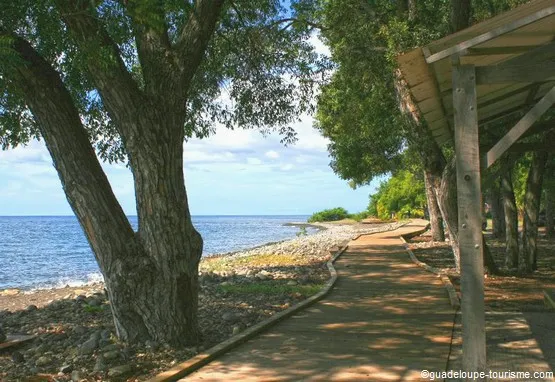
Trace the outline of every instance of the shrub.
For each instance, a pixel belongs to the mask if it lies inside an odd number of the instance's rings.
[[[335,221],[345,219],[349,217],[348,211],[340,207],[336,207],[338,208],[329,209],[318,212],[313,214],[308,220],[308,222],[318,222]]]
[[[370,212],[368,211],[363,211],[358,213],[352,214],[350,214],[350,218],[358,222],[371,216]]]

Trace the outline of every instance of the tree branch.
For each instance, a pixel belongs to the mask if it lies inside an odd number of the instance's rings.
[[[197,0],[194,9],[191,13],[180,34],[176,44],[176,48],[178,57],[184,64],[181,75],[180,85],[185,91],[188,90],[191,81],[198,67],[202,61],[205,51],[213,34],[216,29],[217,22],[221,13],[225,0]]]
[[[156,2],[153,7],[152,1],[134,1],[118,0],[121,6],[126,10],[132,21],[138,56],[140,62],[145,83],[145,90],[148,95],[159,97],[167,91],[168,85],[175,82],[175,76],[177,70],[170,40],[162,2]]]
[[[85,1],[55,0],[55,4],[64,22],[82,51],[86,53],[88,70],[102,98],[105,107],[118,128],[124,142],[132,135],[131,130],[138,128],[129,123],[130,118],[142,111],[140,106],[145,104],[144,94],[127,69],[123,60],[118,46],[110,37],[98,20],[95,9],[91,7],[90,2]]]
[[[276,25],[280,24],[287,23],[286,27],[283,30],[297,23],[298,24],[305,24],[313,28],[318,29],[322,31],[326,31],[331,29],[321,24],[304,19],[292,18],[286,18],[284,19],[280,19],[275,21],[270,25]]]
[[[0,29],[0,36],[9,37],[12,41],[12,48],[24,64],[4,69],[1,73],[22,93],[38,125],[61,181],[68,201],[80,222],[103,271],[110,266],[110,254],[126,251],[126,246],[132,245],[135,240],[133,230],[113,192],[106,176],[95,154],[72,98],[57,72],[39,54],[26,40]]]

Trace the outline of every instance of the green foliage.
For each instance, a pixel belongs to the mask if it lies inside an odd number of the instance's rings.
[[[367,210],[368,211],[364,211],[357,213],[351,214],[350,213],[349,218],[354,220],[358,222],[362,221],[362,220],[367,218],[371,216],[372,214]]]
[[[104,308],[102,306],[98,306],[84,305],[83,308],[84,311],[88,313],[95,314],[99,313],[104,311]]]
[[[319,9],[315,14],[318,21],[325,26],[322,35],[330,49],[337,68],[328,84],[324,86],[318,100],[315,126],[325,136],[330,139],[329,152],[332,159],[331,167],[341,178],[352,181],[354,186],[366,184],[379,176],[407,168],[402,157],[407,148],[423,145],[428,137],[421,137],[410,121],[400,112],[395,85],[396,56],[400,53],[424,45],[449,33],[450,23],[451,0],[424,0],[420,1],[390,0],[361,1],[357,0],[321,0]],[[477,0],[472,2],[472,22],[477,22],[526,2],[526,0]],[[418,149],[409,155],[419,155]]]
[[[433,40],[447,31],[448,1],[417,1],[416,17],[409,19],[407,11],[399,8],[399,2],[385,1],[362,2],[354,0],[340,1],[323,1],[319,20],[328,27],[322,34],[330,48],[333,60],[338,66],[329,83],[324,86],[319,97],[315,126],[330,140],[329,151],[332,158],[331,167],[341,178],[353,181],[354,185],[368,184],[374,178],[403,168],[403,153],[407,148],[412,126],[399,110],[395,87],[395,56],[401,51]]]
[[[312,0],[296,0],[285,3],[273,0],[254,0],[250,1],[225,2],[220,21],[211,39],[200,68],[195,74],[183,106],[187,117],[184,125],[185,139],[192,137],[205,137],[215,132],[218,123],[228,128],[257,128],[265,135],[276,130],[283,138],[284,143],[294,142],[297,136],[291,126],[301,113],[312,109],[312,99],[319,81],[325,79],[329,61],[314,52],[310,40],[313,28],[306,20],[307,10],[315,8]],[[0,143],[3,148],[14,147],[40,135],[26,103],[6,74],[19,64],[10,46],[9,35],[14,34],[25,39],[59,72],[74,101],[89,132],[91,141],[102,158],[111,161],[126,160],[125,148],[114,122],[107,113],[98,91],[98,84],[93,83],[87,62],[92,58],[102,66],[108,68],[121,59],[141,91],[146,91],[145,73],[156,63],[144,61],[137,49],[136,32],[147,28],[167,36],[170,51],[175,49],[185,23],[191,17],[195,2],[171,0],[139,0],[126,2],[112,0],[92,1],[86,10],[102,27],[119,50],[119,58],[100,45],[103,39],[91,38],[86,47],[77,44],[62,21],[59,0],[23,0],[12,2],[4,2],[0,8]]]
[[[308,222],[317,222],[336,221],[348,218],[350,216],[347,210],[341,207],[336,207],[338,208],[328,209],[314,213],[311,217],[308,218]]]
[[[426,200],[424,185],[424,181],[411,172],[402,170],[386,181],[382,182],[376,193],[370,195],[370,204],[368,209],[371,214],[385,220],[390,218],[393,215],[398,218],[402,218],[409,215],[412,217],[423,217]]]

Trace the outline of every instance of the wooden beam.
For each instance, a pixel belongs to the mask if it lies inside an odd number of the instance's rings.
[[[486,372],[486,350],[484,296],[484,275],[483,260],[481,183],[478,126],[475,67],[470,65],[459,66],[455,65],[452,71],[455,132],[455,143],[457,174],[458,224],[461,270],[462,320],[463,354],[462,358],[463,370],[474,372]]]
[[[514,83],[532,83],[549,81],[555,78],[555,60],[539,64],[532,64],[519,66],[507,65],[476,67],[476,81],[478,85],[489,84]]]
[[[509,97],[510,97],[529,91],[529,95],[535,88],[535,90],[532,96],[533,97],[530,101],[526,101],[527,104],[531,103],[536,98],[537,92],[542,84],[539,83],[535,84],[528,84],[521,87],[508,92],[489,99],[483,101],[478,104],[478,111],[483,107],[491,105],[504,100]],[[454,116],[452,111],[445,114],[445,117],[450,117]],[[452,89],[449,89],[449,96],[452,92]],[[444,98],[448,96],[448,94],[444,94],[443,97]]]
[[[501,66],[510,66],[508,65],[519,66],[533,64],[540,64],[547,61],[552,61],[555,56],[555,42],[551,42],[540,46],[534,49],[512,58],[499,64]]]
[[[502,55],[519,54],[527,52],[538,47],[539,46],[533,45],[527,45],[523,46],[510,46],[488,47],[483,47],[471,48],[467,50],[467,56],[475,56],[498,55]]]
[[[518,118],[513,116],[520,114],[523,115],[526,111],[526,105],[519,105],[519,106],[508,109],[496,114],[492,115],[480,120],[480,126],[485,126],[489,124],[497,121],[504,118],[511,116],[516,120]]]
[[[426,58],[426,62],[429,64],[438,61],[454,54],[462,52],[475,46],[491,40],[505,34],[516,30],[553,14],[555,14],[555,6],[550,6],[527,16],[509,23],[493,29],[480,35],[460,43],[436,53]]]
[[[555,85],[523,118],[493,147],[486,155],[485,164],[486,168],[491,166],[505,151],[529,129],[532,124],[538,120],[555,102]]]
[[[477,84],[492,84],[516,82],[544,82],[550,78],[555,76],[555,42],[545,44],[518,56],[494,66],[477,67]]]

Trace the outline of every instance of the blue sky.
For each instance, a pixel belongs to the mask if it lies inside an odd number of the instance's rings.
[[[184,144],[185,176],[191,210],[194,215],[253,214],[310,214],[320,209],[342,206],[353,212],[365,209],[368,203],[368,195],[375,187],[369,186],[353,190],[330,169],[325,139],[311,127],[312,119],[306,115],[296,126],[300,140],[293,146],[285,147],[279,143],[279,136],[264,137],[257,131],[219,129],[214,136],[203,140],[192,140]],[[0,152],[0,215],[70,215],[71,211],[68,205],[56,172],[52,165],[50,156],[42,143],[33,142],[26,147]],[[130,171],[123,165],[103,164],[115,192],[126,213],[135,214],[134,190]]]
[[[321,209],[343,206],[351,212],[363,211],[368,205],[368,195],[375,190],[376,183],[352,191],[347,182],[338,178],[329,167],[330,159],[327,152],[327,142],[312,126],[312,116],[303,116],[300,122],[295,125],[299,140],[294,146],[284,147],[276,134],[264,138],[259,132],[250,130],[229,130],[220,127],[214,136],[203,140],[194,139],[184,144],[185,179],[191,212],[196,215],[310,214]],[[52,165],[51,159],[43,143],[34,141],[27,146],[0,152],[0,215],[72,215],[71,210],[66,200],[58,176]],[[104,168],[110,180],[115,193],[127,214],[135,215],[135,200],[131,173],[125,166],[104,164]],[[325,52],[325,48],[316,40],[318,50]]]

